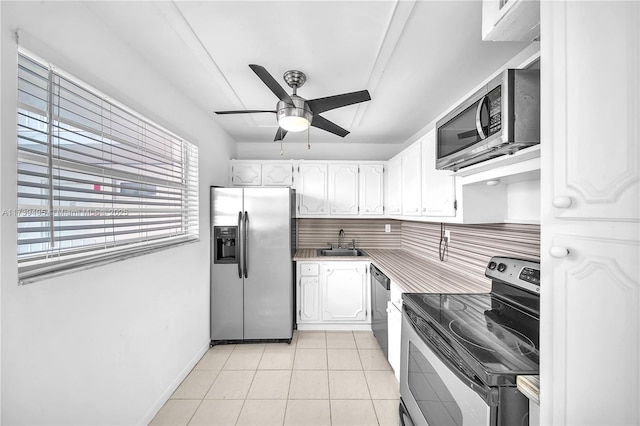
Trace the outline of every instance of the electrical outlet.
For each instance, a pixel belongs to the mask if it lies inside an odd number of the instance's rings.
[[[444,238],[446,242],[451,242],[451,237],[450,230],[445,230],[444,234]]]
[[[391,225],[389,224],[385,224],[385,232],[387,233],[391,232]]]

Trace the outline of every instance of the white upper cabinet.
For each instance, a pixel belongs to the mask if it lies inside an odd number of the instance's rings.
[[[456,216],[456,204],[455,179],[451,171],[443,170],[436,170],[435,166],[436,162],[435,129],[427,134],[422,140],[422,177],[421,214],[424,216],[430,216],[451,217]]]
[[[291,187],[293,184],[293,173],[294,167],[293,162],[254,161],[235,160],[231,160],[230,165],[230,186],[280,186]]]
[[[329,177],[329,203],[331,215],[357,215],[359,204],[358,191],[359,187],[358,164],[331,164],[329,167],[328,179]]]
[[[349,162],[334,162],[312,163],[300,162],[295,183],[298,200],[298,215],[306,217],[344,217],[384,215],[384,168],[382,164]]]
[[[387,197],[388,215],[402,215],[402,210],[403,195],[402,192],[402,158],[400,154],[388,161],[387,190]]]
[[[554,109],[553,123],[554,127],[553,142],[548,149],[553,149],[554,163],[563,166],[554,168],[553,202],[555,216],[563,218],[576,218],[638,220],[639,214],[638,195],[640,191],[640,159],[638,118],[640,114],[639,94],[640,88],[640,65],[638,55],[640,36],[638,30],[632,26],[633,19],[637,19],[637,2],[624,4],[595,2],[589,7],[580,8],[575,5],[567,4],[567,29],[556,36],[563,37],[554,51],[553,84],[562,89],[551,92],[555,104],[564,107]],[[594,20],[593,26],[598,28],[597,43],[578,42],[593,37],[593,29],[584,23]],[[588,97],[598,102],[586,102],[583,96],[571,95],[588,87]],[[617,12],[621,18],[618,24],[610,20]]]
[[[236,186],[260,186],[262,183],[262,167],[261,163],[253,162],[231,162],[231,185]]]
[[[541,424],[598,424],[621,425],[640,424],[640,266],[640,160],[639,155],[640,117],[640,2],[591,2],[541,2],[542,94],[542,173],[541,206],[542,212],[541,267],[542,275],[540,348]],[[602,390],[590,393],[584,389]]]
[[[451,171],[436,170],[435,161],[436,156],[435,147],[435,130],[432,130],[420,140],[408,147],[397,157],[391,160],[389,166],[389,197],[390,209],[395,206],[393,197],[400,199],[402,216],[409,218],[423,218],[427,220],[434,218],[439,221],[445,221],[456,216],[456,199],[455,178]],[[392,180],[393,173],[400,176],[399,188],[392,190],[394,184]],[[392,170],[392,162],[396,163],[397,170]],[[391,215],[395,210],[390,210]],[[397,161],[398,157],[402,161]]]
[[[421,143],[415,143],[403,151],[401,156],[402,160],[401,184],[402,186],[402,209],[403,215],[410,216],[421,216],[421,193],[422,171]]]
[[[482,32],[483,40],[488,41],[523,41],[527,42],[538,40],[540,36],[540,2],[537,0],[483,0],[482,11]]]
[[[283,186],[290,187],[293,183],[293,167],[292,163],[264,163],[262,166],[263,180],[262,182],[264,186]]]
[[[299,181],[297,185],[298,193],[298,212],[300,216],[326,216],[328,213],[328,167],[326,163],[306,163],[298,165],[298,175]]]
[[[367,164],[360,165],[359,186],[359,203],[361,215],[380,215],[384,214],[384,166],[380,164]]]

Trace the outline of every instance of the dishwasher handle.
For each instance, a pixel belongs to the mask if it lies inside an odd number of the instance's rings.
[[[370,272],[372,279],[373,279],[384,288],[387,290],[390,290],[390,279],[376,267],[372,264],[370,266]]]

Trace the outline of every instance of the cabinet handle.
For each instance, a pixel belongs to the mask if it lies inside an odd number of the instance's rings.
[[[572,199],[570,197],[566,196],[558,196],[554,198],[552,202],[553,206],[557,208],[566,208],[570,207],[572,203]]]
[[[552,257],[557,258],[563,258],[567,256],[570,253],[568,249],[564,247],[557,246],[553,246],[549,249],[549,253]]]

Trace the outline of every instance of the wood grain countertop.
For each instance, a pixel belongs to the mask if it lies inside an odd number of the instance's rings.
[[[408,251],[399,249],[395,250],[381,249],[363,249],[368,256],[353,257],[349,256],[342,257],[338,256],[325,257],[317,255],[317,249],[299,249],[292,260],[297,261],[370,261],[396,284],[402,292],[415,293],[485,293],[490,291],[490,281],[481,277],[475,278],[465,274],[464,271],[456,271],[445,268],[439,263],[414,254]]]

